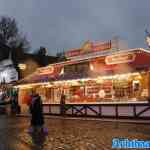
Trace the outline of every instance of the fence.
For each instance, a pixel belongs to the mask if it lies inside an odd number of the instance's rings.
[[[105,118],[103,117],[112,118],[125,118],[144,119],[150,119],[150,103],[128,103],[114,104],[108,103],[110,104],[66,104],[65,107],[65,115],[70,116],[74,116],[79,117],[77,116],[84,117],[94,117]],[[61,115],[60,110],[61,107],[60,104],[43,104],[43,106],[44,114],[49,115]]]

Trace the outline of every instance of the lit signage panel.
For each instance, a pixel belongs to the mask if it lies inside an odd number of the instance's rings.
[[[7,59],[0,61],[0,83],[5,82],[5,83],[9,83],[15,81],[19,80],[18,79],[18,73],[15,68],[11,59]]]
[[[106,42],[97,44],[94,44],[90,42],[86,42],[80,49],[76,49],[70,50],[65,53],[65,56],[68,58],[72,58],[84,55],[90,54],[101,51],[106,50],[110,50],[111,48],[111,41]]]
[[[135,59],[136,55],[132,53],[125,53],[123,54],[118,54],[107,56],[106,55],[105,62],[108,66],[109,65],[115,64],[126,63],[133,62]]]
[[[53,74],[54,72],[54,66],[48,66],[50,67],[42,68],[38,69],[38,73],[41,75],[42,74]]]

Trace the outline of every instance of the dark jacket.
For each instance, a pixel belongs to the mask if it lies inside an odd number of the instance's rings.
[[[65,101],[66,97],[63,93],[61,96],[60,103],[61,105],[65,105]]]
[[[65,114],[65,100],[66,98],[64,94],[61,95],[60,104],[60,114],[63,115]]]
[[[42,126],[44,123],[43,110],[41,98],[39,95],[36,95],[32,97],[32,101],[30,107],[30,111],[32,115],[31,121],[31,125],[34,126]]]

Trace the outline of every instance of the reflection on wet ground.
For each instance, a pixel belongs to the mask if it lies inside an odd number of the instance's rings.
[[[29,118],[20,117],[16,118],[15,117],[11,118],[6,116],[0,116],[0,150],[111,150],[112,138],[121,138],[135,139],[144,140],[150,140],[150,124],[141,124],[110,122],[105,122],[93,120],[89,121],[85,120],[72,120],[64,119],[56,118],[58,119],[52,118],[46,119],[46,123],[45,125],[48,130],[48,135],[40,134],[29,134],[28,132],[30,123]]]

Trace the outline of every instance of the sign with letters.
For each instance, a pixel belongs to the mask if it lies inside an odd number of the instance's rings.
[[[40,75],[43,74],[41,75],[46,74],[53,74],[54,72],[54,66],[47,66],[49,67],[40,68],[39,67],[38,72]]]
[[[106,56],[105,61],[106,64],[109,65],[115,64],[126,63],[133,62],[135,59],[136,55],[132,53],[121,53],[123,54],[119,53],[121,54],[116,54],[108,56]]]
[[[81,56],[89,55],[89,54],[91,55],[97,52],[103,51],[106,50],[110,50],[111,48],[111,41],[100,43],[98,43],[96,44],[89,41],[88,41],[86,42],[85,42],[81,48],[77,49],[70,50],[65,53],[65,56],[68,58],[72,58],[70,59],[75,58]]]

